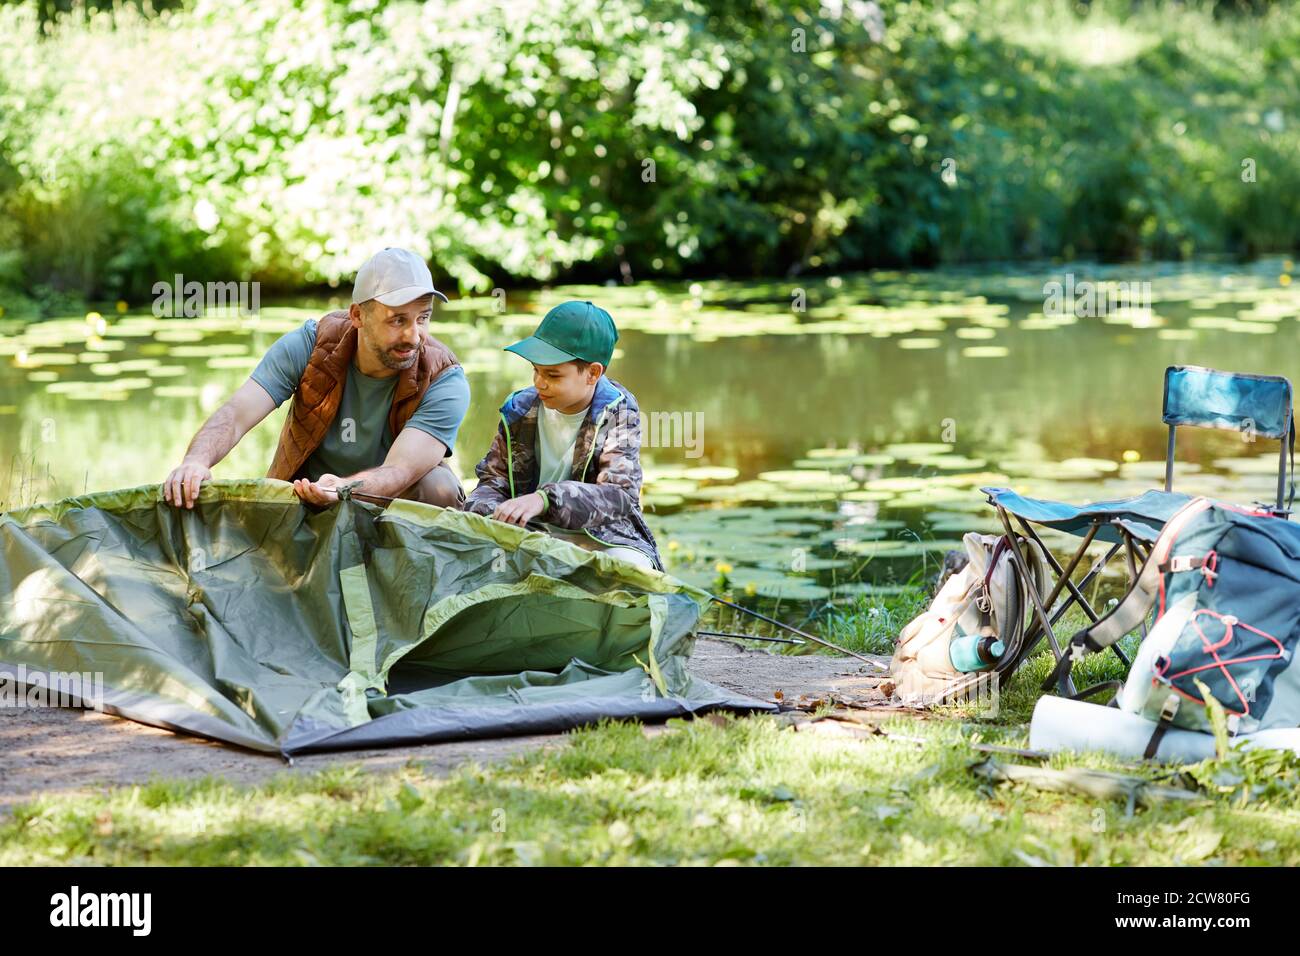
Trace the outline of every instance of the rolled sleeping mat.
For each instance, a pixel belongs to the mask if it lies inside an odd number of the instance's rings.
[[[1053,696],[1042,696],[1036,705],[1031,722],[1029,745],[1031,749],[1046,751],[1102,751],[1130,759],[1142,759],[1157,724],[1141,716],[1115,708]],[[1215,755],[1215,742],[1212,734],[1170,727],[1160,742],[1154,759],[1164,762],[1189,763]],[[1245,740],[1245,746],[1294,751],[1300,755],[1300,728],[1276,728],[1232,738],[1234,743]]]

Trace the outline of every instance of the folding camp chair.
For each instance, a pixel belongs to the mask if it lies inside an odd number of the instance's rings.
[[[1126,553],[1126,572],[1131,586],[1166,521],[1191,498],[1172,489],[1176,429],[1179,425],[1231,429],[1281,441],[1276,506],[1265,506],[1272,513],[1285,517],[1294,495],[1293,467],[1288,468],[1288,452],[1293,450],[1295,436],[1290,382],[1283,377],[1232,373],[1191,366],[1171,366],[1165,372],[1162,420],[1169,426],[1165,488],[1129,498],[1099,502],[1081,507],[1047,500],[1027,498],[1007,488],[983,487],[1005,531],[1013,564],[1034,605],[1034,619],[1027,628],[1014,667],[1032,654],[1044,637],[1059,664],[1063,651],[1053,627],[1075,603],[1093,623],[1102,615],[1085,599],[1084,590],[1122,548]],[[1028,562],[1017,537],[1027,537],[1042,549],[1056,579],[1045,601],[1033,588]],[[1051,528],[1082,537],[1081,543],[1063,567],[1044,545],[1033,525]],[[1072,578],[1094,540],[1113,543],[1077,583]],[[1059,668],[1058,692],[1064,696],[1076,696],[1067,671]],[[1130,662],[1116,642],[1110,646],[1127,668]],[[1288,474],[1292,474],[1291,494],[1284,508],[1283,497]],[[1139,627],[1144,640],[1147,630],[1145,621]],[[1104,684],[1089,689],[1089,694],[1106,688]],[[1013,517],[1022,530],[1018,534],[1013,527]],[[1069,594],[1057,605],[1057,600],[1065,590]]]

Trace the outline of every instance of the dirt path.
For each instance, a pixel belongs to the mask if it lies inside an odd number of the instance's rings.
[[[111,786],[146,782],[153,777],[192,778],[214,775],[238,783],[255,783],[278,773],[310,773],[332,765],[355,764],[376,772],[390,771],[413,761],[429,774],[442,775],[463,764],[496,762],[533,749],[565,746],[565,735],[531,736],[313,755],[296,758],[291,768],[280,759],[153,728],[104,714],[74,709],[0,709],[0,813],[19,802],[54,793],[89,793]],[[691,661],[691,672],[711,682],[762,700],[774,700],[778,691],[785,702],[830,694],[863,702],[884,702],[877,688],[880,672],[852,658],[822,655],[790,657],[744,648],[726,641],[700,640]]]

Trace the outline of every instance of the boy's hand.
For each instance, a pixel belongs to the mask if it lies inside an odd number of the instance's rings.
[[[546,507],[546,502],[542,495],[535,492],[507,500],[498,505],[493,513],[492,517],[500,521],[525,526],[529,520],[542,514]]]

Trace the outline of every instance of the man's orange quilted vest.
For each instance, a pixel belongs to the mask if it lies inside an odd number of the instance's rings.
[[[293,480],[324,439],[339,410],[349,367],[355,356],[358,334],[345,311],[334,311],[317,321],[315,346],[294,395],[268,475],[281,480]],[[395,438],[412,416],[429,386],[445,372],[460,364],[450,349],[426,333],[424,344],[416,363],[399,374],[387,422]]]

